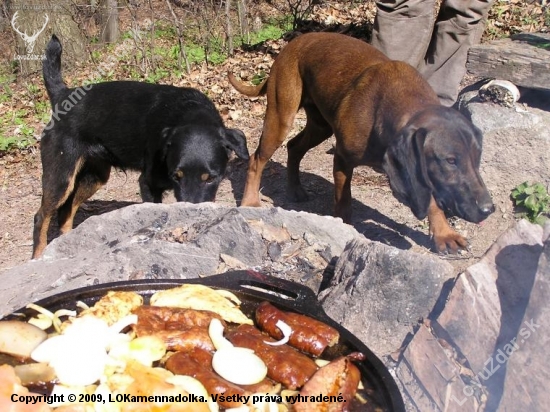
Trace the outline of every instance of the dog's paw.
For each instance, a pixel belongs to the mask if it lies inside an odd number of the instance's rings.
[[[247,199],[243,198],[241,201],[240,206],[243,207],[261,207],[261,202],[259,197],[258,195],[257,199]]]
[[[288,200],[292,202],[304,202],[309,200],[309,196],[302,186],[298,186],[296,187],[289,187],[287,193]]]
[[[434,234],[433,238],[434,240],[435,248],[438,253],[447,253],[456,254],[461,249],[468,249],[468,243],[466,239],[455,231],[451,230],[441,234]]]

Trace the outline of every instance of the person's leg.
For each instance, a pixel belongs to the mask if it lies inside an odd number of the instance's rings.
[[[424,57],[429,44],[433,28],[435,0],[376,0],[377,11],[374,22],[371,44],[377,48],[393,60],[402,60],[416,67]]]
[[[434,89],[438,95],[442,104],[452,106],[457,99],[459,86],[466,72],[466,61],[469,48],[480,41],[485,25],[485,20],[493,0],[445,0],[441,6],[427,53],[423,61],[419,64],[418,69]]]

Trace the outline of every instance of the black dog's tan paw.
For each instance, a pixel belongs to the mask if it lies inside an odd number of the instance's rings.
[[[445,232],[444,234],[434,234],[433,240],[434,238],[435,247],[438,253],[447,253],[456,254],[461,249],[468,249],[468,243],[466,239],[455,231],[450,230]]]

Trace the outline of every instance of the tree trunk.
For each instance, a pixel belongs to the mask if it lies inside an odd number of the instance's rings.
[[[85,47],[86,43],[85,38],[72,18],[71,11],[68,7],[69,3],[45,2],[41,0],[11,0],[9,6],[11,28],[16,41],[16,49],[13,57],[18,63],[18,71],[24,75],[41,70],[45,47],[52,34],[56,34],[61,40],[63,47],[63,65],[79,63],[87,58]]]
[[[237,0],[237,6],[240,30],[241,37],[245,43],[250,44],[250,31],[248,23],[248,13],[247,9],[246,0]]]
[[[227,45],[228,54],[231,56],[234,54],[233,39],[233,34],[231,18],[231,0],[226,0],[225,4],[226,22]]]
[[[102,0],[101,5],[101,42],[106,43],[113,43],[117,41],[119,36],[118,21],[118,15],[117,0]]]

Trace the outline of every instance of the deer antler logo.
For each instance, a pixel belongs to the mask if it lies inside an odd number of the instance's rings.
[[[49,18],[47,14],[45,14],[45,20],[44,24],[41,29],[40,29],[30,37],[26,32],[22,32],[16,27],[16,23],[18,15],[16,11],[12,18],[11,23],[13,28],[22,38],[26,45],[26,49],[28,54],[32,54],[37,39],[44,29],[49,21]]]

